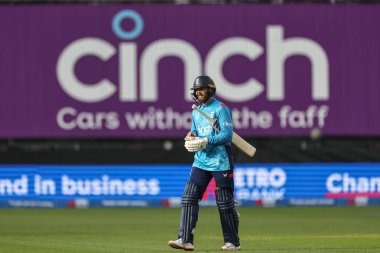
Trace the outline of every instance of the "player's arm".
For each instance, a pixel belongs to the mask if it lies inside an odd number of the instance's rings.
[[[232,117],[231,114],[230,110],[225,106],[220,109],[218,117],[218,123],[220,131],[220,132],[213,136],[209,137],[208,142],[208,144],[215,145],[222,145],[232,141],[233,131]]]
[[[187,139],[191,139],[191,137],[194,137],[198,136],[198,132],[195,125],[194,119],[194,115],[192,115],[192,125],[190,130],[187,134],[185,138],[185,140]],[[191,113],[194,114],[194,112]]]

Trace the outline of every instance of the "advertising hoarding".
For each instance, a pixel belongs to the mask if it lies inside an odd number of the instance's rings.
[[[201,74],[210,74],[217,86],[217,96],[233,110],[234,127],[241,136],[297,136],[308,135],[312,129],[320,129],[323,134],[332,136],[347,135],[365,136],[379,135],[380,82],[380,36],[377,25],[380,21],[380,6],[374,5],[199,5],[116,5],[84,5],[0,6],[0,32],[2,36],[0,43],[0,137],[164,137],[182,137],[190,126],[191,99],[189,90],[195,77]]]
[[[58,201],[62,206],[70,206],[73,202],[79,205],[94,206],[148,206],[155,205],[160,206],[179,205],[182,194],[191,170],[190,166],[182,165],[158,165],[144,166],[130,165],[108,166],[84,166],[58,165],[54,166],[42,165],[21,166],[3,165],[0,169],[0,198],[2,206],[16,205],[22,203],[53,203]],[[331,164],[238,164],[234,170],[235,192],[235,199],[245,205],[253,205],[263,202],[267,203],[304,204],[333,204],[342,199],[375,199],[380,200],[380,163],[360,163],[356,164],[338,163]],[[215,204],[215,182],[211,181],[203,196],[201,203],[207,203]]]

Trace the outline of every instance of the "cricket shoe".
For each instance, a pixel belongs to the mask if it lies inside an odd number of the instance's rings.
[[[225,243],[225,245],[221,247],[221,249],[227,251],[231,251],[240,250],[240,246],[236,246],[233,244],[229,242]]]
[[[170,240],[168,243],[169,246],[175,249],[181,249],[187,251],[193,251],[194,249],[194,247],[192,243],[184,243],[183,244],[182,239],[179,239],[174,241]]]

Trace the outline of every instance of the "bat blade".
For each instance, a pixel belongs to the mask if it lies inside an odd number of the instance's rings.
[[[251,157],[253,157],[254,156],[256,152],[256,148],[254,147],[237,134],[234,132],[233,131],[232,143],[238,147],[241,151]]]
[[[249,156],[252,157],[254,156],[256,152],[256,148],[254,147],[237,134],[234,132],[233,131],[232,143],[237,147],[244,153]],[[196,110],[198,112],[203,116],[211,123],[212,123],[212,126],[218,133],[220,130],[216,128],[215,127],[214,125],[216,120],[209,117],[206,113],[201,110],[194,104],[192,105],[192,109]]]

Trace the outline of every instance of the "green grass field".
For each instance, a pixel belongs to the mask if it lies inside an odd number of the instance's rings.
[[[175,239],[179,220],[180,208],[130,208],[123,209],[0,209],[0,253],[15,253],[67,253],[102,252],[106,253],[121,252],[183,252],[167,247],[167,240]],[[317,253],[321,252],[332,253],[340,252],[345,253],[371,253],[380,252],[380,207],[280,207],[278,208],[238,208],[241,215],[240,235],[242,248],[241,252],[280,253],[294,252],[299,253]],[[201,208],[199,221],[196,232],[195,250],[201,252],[218,252],[223,243],[217,208]]]

